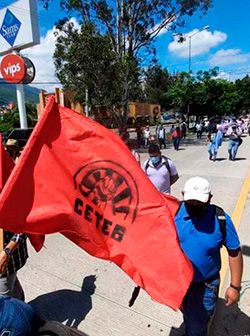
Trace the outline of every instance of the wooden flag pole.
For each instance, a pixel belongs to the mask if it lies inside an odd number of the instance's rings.
[[[4,240],[3,233],[3,229],[0,229],[0,252],[2,252],[4,248]]]

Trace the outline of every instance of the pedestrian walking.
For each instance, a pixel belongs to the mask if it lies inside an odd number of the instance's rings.
[[[137,147],[140,148],[141,148],[143,135],[142,127],[141,125],[137,125],[136,127],[137,143]]]
[[[169,131],[170,135],[172,136],[172,135],[175,130],[175,126],[173,125],[171,125],[171,127]]]
[[[223,138],[223,134],[221,130],[219,128],[216,133],[208,133],[207,136],[208,150],[209,156],[209,160],[216,161],[217,157],[218,150],[219,148],[222,144]]]
[[[179,150],[179,147],[182,136],[182,134],[179,126],[177,126],[172,134],[172,140],[174,147],[175,150]]]
[[[239,145],[240,146],[242,142],[242,140],[238,132],[237,133],[237,129],[236,125],[233,125],[232,128],[231,132],[229,136],[228,148],[229,160],[234,161],[236,161],[235,160],[237,153]]]
[[[196,131],[197,139],[201,139],[202,137],[203,129],[203,125],[201,121],[197,123],[195,127],[196,127]]]
[[[172,160],[162,155],[159,146],[155,144],[151,144],[148,149],[149,158],[144,164],[144,171],[151,181],[159,191],[166,194],[170,194],[171,190],[171,186],[178,180],[179,176],[175,165]]]
[[[165,129],[163,125],[161,125],[157,128],[156,132],[158,141],[160,148],[161,149],[162,149],[162,145],[166,150],[166,133]]]
[[[184,139],[186,138],[187,129],[187,125],[185,121],[183,121],[181,125],[181,131],[183,140]]]
[[[143,142],[144,148],[147,148],[149,145],[149,141],[151,133],[149,127],[150,126],[146,126],[143,131]]]
[[[192,177],[186,183],[183,190],[183,201],[175,217],[177,232],[181,247],[193,265],[194,271],[194,276],[190,287],[183,301],[183,305],[182,310],[184,319],[186,336],[203,336],[207,335],[207,326],[214,311],[218,300],[218,295],[220,280],[219,272],[221,267],[220,249],[223,244],[226,248],[228,253],[230,276],[230,284],[226,291],[225,296],[227,306],[235,304],[238,302],[240,295],[243,263],[239,239],[232,221],[228,214],[222,209],[215,205],[211,205],[211,187],[208,181],[201,177]]]

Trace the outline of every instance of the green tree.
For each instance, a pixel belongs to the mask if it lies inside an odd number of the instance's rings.
[[[19,114],[18,109],[16,106],[15,108],[0,116],[0,132],[6,132],[11,130],[14,128],[18,128],[20,127]],[[34,127],[37,121],[37,113],[35,104],[30,103],[26,103],[27,121],[30,128]]]
[[[149,59],[154,56],[154,50],[153,43],[160,32],[166,28],[171,29],[184,24],[183,18],[187,15],[191,15],[196,11],[206,12],[210,6],[212,0],[138,0],[134,1],[130,0],[118,0],[114,1],[100,0],[60,0],[61,7],[68,13],[68,20],[72,15],[77,16],[80,25],[84,27],[94,26],[95,33],[105,38],[109,39],[109,43],[105,41],[104,45],[112,49],[108,53],[108,60],[114,57],[113,63],[109,62],[112,66],[114,65],[119,74],[109,73],[104,72],[104,76],[109,75],[115,75],[108,78],[109,81],[117,81],[118,88],[117,93],[120,97],[120,101],[126,117],[128,103],[135,91],[139,90],[139,67],[145,59]],[[80,63],[77,59],[79,52],[75,54],[76,61],[72,64],[67,64],[67,57],[64,61],[63,50],[63,44],[72,43],[72,49],[77,47],[71,38],[67,39],[62,38],[59,42],[61,65],[68,71],[70,70],[72,74],[71,82],[79,82],[80,74],[72,68],[75,63]],[[95,62],[92,67],[94,72],[91,76],[98,78],[95,73],[102,73],[99,69],[99,63]],[[85,45],[81,39],[75,37],[75,39],[80,46],[79,48],[85,49]],[[47,6],[52,0],[41,0]],[[88,58],[82,59],[81,57],[80,61],[89,62]],[[96,46],[96,41],[93,39],[93,45]],[[80,34],[82,38],[83,29]],[[91,58],[94,62],[97,59]],[[57,58],[58,52],[54,57]],[[74,34],[71,30],[70,34]],[[81,90],[82,86],[78,89]]]
[[[238,79],[235,83],[237,92],[240,98],[240,102],[239,111],[250,112],[250,79],[249,74],[242,79]]]
[[[166,93],[168,97],[172,102],[172,106],[176,111],[180,112],[185,113],[189,112],[190,106],[193,102],[195,95],[195,81],[194,77],[189,74],[185,72],[181,72],[183,73],[179,73],[172,78],[172,82],[169,89],[167,93]]]
[[[156,103],[160,104],[162,109],[169,109],[170,107],[171,101],[168,96],[167,93],[169,89],[171,82],[171,77],[169,74],[167,69],[163,69],[159,64],[155,64],[149,67],[145,72],[144,79],[144,93],[146,102],[152,103]]]

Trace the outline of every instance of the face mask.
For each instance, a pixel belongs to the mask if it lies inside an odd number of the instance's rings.
[[[202,215],[207,211],[208,207],[208,203],[193,205],[195,204],[190,204],[186,203],[185,205],[188,213],[189,215],[194,217],[198,217]]]
[[[160,163],[161,159],[161,157],[157,156],[153,156],[155,157],[151,157],[150,159],[153,165],[156,166]]]

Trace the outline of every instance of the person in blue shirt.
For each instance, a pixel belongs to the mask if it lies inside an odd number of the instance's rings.
[[[224,213],[225,227],[225,234],[222,232],[216,212],[216,206],[211,204],[212,197],[210,184],[206,179],[197,176],[189,179],[186,183],[183,190],[183,201],[175,217],[175,222],[178,236],[181,247],[193,265],[194,271],[194,276],[190,287],[183,301],[183,315],[185,326],[186,336],[203,336],[207,335],[207,329],[209,321],[213,313],[217,303],[220,280],[219,272],[221,268],[220,248],[223,244],[226,248],[228,253],[231,279],[230,284],[225,293],[226,305],[232,305],[238,302],[240,293],[243,267],[243,261],[241,252],[239,239],[236,231],[231,219],[228,214]]]
[[[33,336],[34,328],[36,320],[36,315],[32,307],[24,302],[11,297],[4,295],[0,295],[0,335],[9,336]]]

